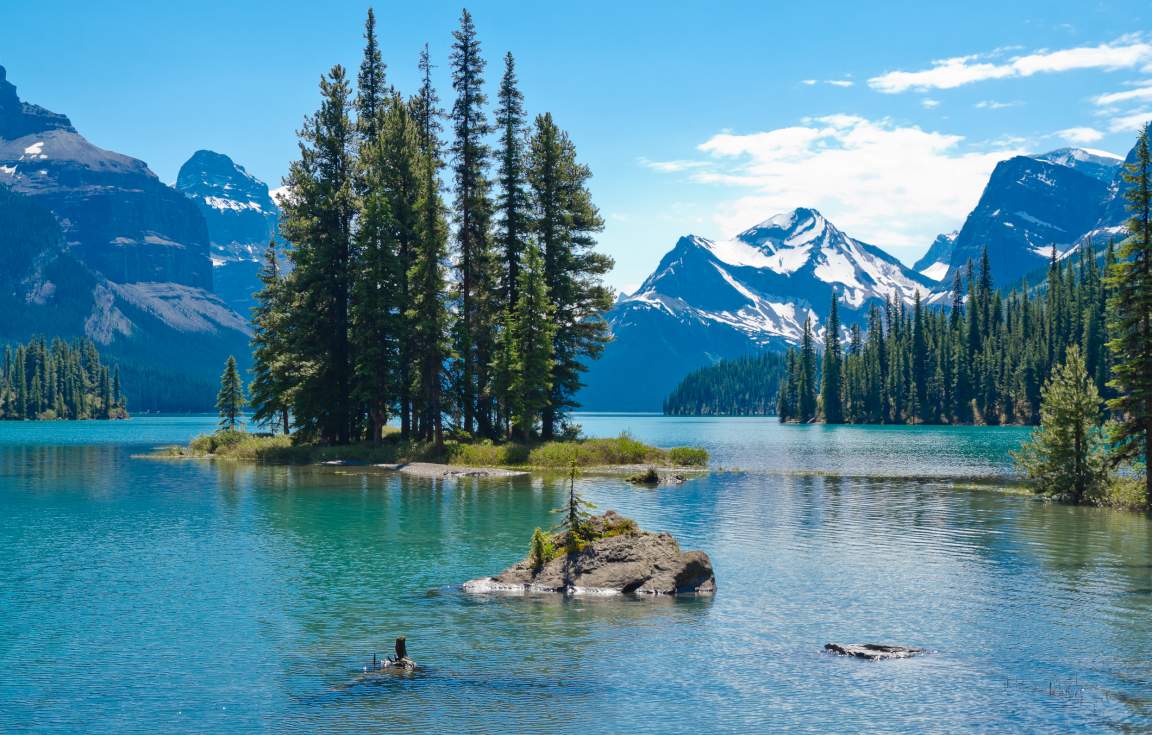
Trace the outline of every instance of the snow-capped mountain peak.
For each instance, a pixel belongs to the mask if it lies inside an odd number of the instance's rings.
[[[771,217],[731,239],[713,240],[696,235],[682,236],[635,293],[620,298],[607,315],[615,337],[602,359],[591,365],[583,405],[656,406],[687,370],[716,360],[799,343],[806,320],[825,321],[834,295],[839,302],[844,324],[863,324],[870,305],[889,299],[910,304],[918,292],[927,296],[934,282],[906,267],[882,250],[848,236],[813,208],[798,208]],[[643,386],[634,379],[636,364],[646,364]]]
[[[1103,150],[1065,147],[1045,153],[1031,156],[1037,160],[1067,167],[1102,181],[1107,182],[1111,181],[1117,170],[1123,164],[1123,157]]]

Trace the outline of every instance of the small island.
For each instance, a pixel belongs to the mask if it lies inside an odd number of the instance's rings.
[[[521,593],[682,595],[689,594],[707,595],[715,592],[715,580],[710,557],[702,551],[683,552],[671,534],[642,531],[635,521],[610,510],[601,515],[591,515],[593,506],[576,491],[576,468],[570,469],[567,504],[555,511],[564,513],[564,519],[552,533],[536,528],[529,543],[529,556],[496,576],[470,580],[462,585],[465,592],[476,593],[506,592]]]
[[[678,542],[668,533],[654,533],[641,530],[633,520],[609,511],[601,515],[588,517],[576,533],[566,529],[552,534],[537,529],[531,541],[529,556],[495,576],[471,580],[463,583],[463,590],[474,593],[515,592],[578,594],[638,594],[661,595],[708,594],[715,593],[715,579],[710,557],[703,551],[681,551]]]
[[[535,443],[447,440],[442,444],[405,439],[396,431],[388,433],[379,441],[337,445],[298,441],[296,437],[248,432],[225,427],[220,431],[195,437],[188,446],[163,447],[153,456],[171,458],[194,458],[245,461],[271,464],[316,465],[347,467],[372,467],[428,477],[511,476],[529,471],[567,470],[574,465],[586,471],[630,477],[638,473],[657,472],[656,467],[681,479],[706,471],[708,451],[692,447],[659,448],[640,442],[627,433],[611,438],[577,438]]]

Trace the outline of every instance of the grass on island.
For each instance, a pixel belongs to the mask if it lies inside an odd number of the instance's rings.
[[[166,447],[159,455],[170,457],[208,457],[285,464],[308,464],[340,460],[379,464],[414,462],[435,462],[455,465],[489,467],[569,468],[573,463],[580,467],[628,465],[648,465],[690,467],[705,467],[708,461],[707,450],[692,447],[658,448],[639,442],[626,432],[615,438],[585,438],[529,444],[516,443],[468,442],[448,440],[440,450],[430,443],[401,440],[397,432],[390,433],[381,443],[362,443],[340,446],[295,443],[292,437],[234,431],[221,431],[196,437],[188,447]]]

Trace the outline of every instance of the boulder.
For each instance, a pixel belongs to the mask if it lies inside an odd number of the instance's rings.
[[[834,654],[874,660],[881,660],[907,658],[927,652],[927,649],[894,645],[874,644],[841,644],[829,643],[824,646],[825,651]]]
[[[627,529],[588,543],[576,552],[564,553],[537,568],[529,557],[496,576],[466,582],[463,586],[467,592],[541,592],[571,594],[651,594],[655,595],[712,594],[716,590],[711,560],[703,551],[682,551],[674,538],[667,533],[654,533],[637,530],[634,523],[610,511],[604,515],[593,518],[590,524],[597,535],[605,529]],[[556,546],[563,549],[563,536]]]

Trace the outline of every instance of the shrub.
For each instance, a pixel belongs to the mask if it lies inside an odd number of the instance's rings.
[[[702,448],[690,447],[675,447],[668,450],[668,458],[671,464],[679,466],[706,466],[708,459],[708,452]]]
[[[1100,491],[1090,496],[1089,500],[1095,505],[1122,510],[1139,511],[1144,511],[1148,509],[1145,491],[1145,482],[1142,474],[1134,471],[1111,475]]]
[[[550,561],[556,557],[556,550],[554,542],[551,536],[537,526],[530,541],[530,549],[529,558],[534,568],[538,570]]]
[[[659,475],[654,467],[649,467],[645,472],[630,476],[628,482],[635,484],[654,486],[659,484],[660,480]]]

